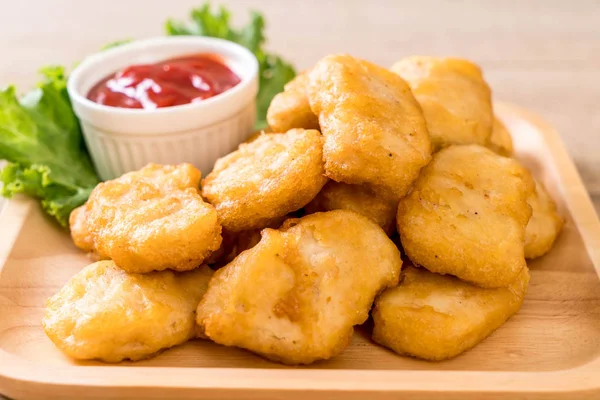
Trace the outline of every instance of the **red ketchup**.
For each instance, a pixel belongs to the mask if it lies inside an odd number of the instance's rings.
[[[224,92],[240,83],[240,78],[222,62],[219,56],[211,54],[197,54],[170,59],[153,64],[132,65],[107,77],[99,82],[89,91],[87,98],[99,104],[116,107],[152,109],[187,104],[204,100]]]

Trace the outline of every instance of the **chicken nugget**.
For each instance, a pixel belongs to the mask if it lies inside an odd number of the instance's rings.
[[[220,248],[207,260],[207,264],[214,268],[219,268],[229,263],[242,252],[255,246],[260,240],[261,236],[259,228],[240,232],[230,232],[226,230],[223,231],[223,241]]]
[[[322,138],[319,132],[315,130],[293,129],[284,134],[263,134],[250,144],[241,144],[238,150],[218,160],[213,170],[203,181],[202,194],[216,209],[221,223],[225,229],[234,232],[265,227],[272,221],[302,207],[313,199],[327,181],[324,175],[322,156]]]
[[[295,128],[312,129],[319,129],[319,123],[317,117],[310,108],[306,92],[308,81],[307,73],[301,73],[285,85],[284,91],[276,95],[272,100],[267,112],[267,121],[273,132],[286,132],[291,129]]]
[[[403,248],[411,261],[426,268],[432,272],[454,275],[462,279],[483,287],[504,287],[509,285],[526,265],[524,253],[525,228],[531,215],[531,210],[526,201],[535,188],[530,173],[515,160],[497,155],[490,150],[478,145],[456,145],[437,152],[432,161],[423,171],[409,195],[399,202],[397,224]]]
[[[199,190],[200,172],[190,164],[168,165],[149,164],[141,170],[125,174],[119,178],[101,183],[93,190],[87,202],[79,209],[74,210],[70,217],[71,234],[75,244],[86,251],[94,251],[101,258],[109,258],[126,271],[140,273],[168,269],[183,271],[198,267],[212,252],[218,249],[221,243],[221,229],[215,208],[201,198]]]
[[[526,228],[525,239],[525,257],[529,259],[533,259],[541,256],[547,253],[552,247],[556,238],[561,232],[564,222],[563,218],[557,212],[556,205],[544,187],[540,182],[536,181],[536,190],[527,200],[532,210],[532,215]]]
[[[367,218],[346,210],[337,210],[288,220],[279,230],[264,229],[259,243],[251,249],[243,252],[229,264],[215,273],[205,296],[198,306],[197,321],[202,331],[211,339],[220,344],[248,349],[269,359],[287,364],[306,364],[338,355],[348,345],[353,332],[353,326],[365,322],[376,293],[397,284],[402,261],[398,249],[377,225]]]
[[[512,156],[513,150],[513,145],[511,136],[505,126],[498,118],[494,118],[494,121],[491,135],[487,144],[486,147],[500,155],[508,157]]]
[[[150,357],[159,351],[185,342],[196,336],[195,309],[206,290],[213,271],[205,265],[193,271],[181,273],[166,271],[144,274],[128,273],[119,268],[111,261],[100,261],[86,267],[72,278],[58,293],[48,300],[42,323],[45,332],[58,348],[74,359],[97,359],[109,362],[119,362],[126,359],[138,360]]]
[[[492,132],[493,117],[490,88],[483,78],[481,68],[467,60],[455,58],[441,58],[422,56],[413,56],[402,59],[390,69],[407,81],[422,108],[425,118],[434,150],[453,144],[486,144]]]
[[[332,55],[320,60],[309,74],[308,97],[311,108],[318,117],[324,140],[323,154],[327,176],[335,181],[353,184],[366,184],[391,197],[398,199],[404,196],[420,171],[431,159],[431,148],[426,124],[422,112],[409,87],[399,76],[383,68],[348,55]]]
[[[80,206],[72,211],[69,217],[71,236],[74,243],[77,247],[87,252],[94,252],[95,248],[94,244],[94,240],[90,231],[86,209],[86,206]]]
[[[398,201],[374,192],[370,187],[363,185],[351,185],[333,181],[329,181],[312,201],[305,206],[305,211],[311,213],[341,209],[352,211],[367,217],[377,223],[389,236],[395,231],[395,223]]]
[[[527,267],[523,268],[514,281],[508,287],[491,289],[481,288],[460,280],[454,277],[435,274],[423,269],[410,266],[404,269],[402,282],[399,286],[387,290],[376,299],[372,315],[374,321],[373,340],[399,354],[437,361],[454,357],[476,345],[498,328],[520,309],[528,286],[529,274]]]

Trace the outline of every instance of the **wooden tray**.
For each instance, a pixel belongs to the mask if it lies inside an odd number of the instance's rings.
[[[20,399],[45,398],[76,399],[84,397],[103,398],[168,398],[327,399],[389,398],[432,399],[530,398],[535,399],[600,399],[600,224],[576,169],[554,130],[538,118],[514,106],[498,103],[495,108],[512,133],[519,156],[547,186],[567,220],[564,230],[550,254],[531,263],[531,284],[522,310],[489,338],[469,352],[446,362],[432,363],[401,357],[371,342],[367,327],[358,328],[351,344],[341,356],[309,367],[293,368],[271,363],[242,350],[222,347],[208,341],[196,340],[168,351],[148,361],[108,365],[97,362],[76,363],[63,356],[44,335],[40,325],[45,299],[52,295],[74,274],[90,261],[74,247],[67,234],[45,219],[35,203],[22,199],[8,201],[0,215],[0,393]]]

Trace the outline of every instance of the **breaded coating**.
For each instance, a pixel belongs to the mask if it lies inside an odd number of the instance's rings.
[[[301,73],[285,85],[284,91],[276,95],[272,100],[267,112],[267,121],[270,127],[273,132],[286,132],[291,129],[297,128],[310,129],[319,129],[319,123],[317,117],[310,108],[306,92],[308,81],[307,73]]]
[[[547,253],[552,247],[556,238],[561,232],[564,222],[563,218],[557,212],[556,205],[544,187],[540,182],[536,181],[536,190],[527,200],[532,210],[532,215],[526,228],[525,239],[525,257],[529,259],[533,259],[541,256]]]
[[[431,151],[427,127],[420,108],[406,83],[397,75],[383,68],[348,55],[333,55],[321,59],[309,74],[308,97],[311,108],[319,117],[320,126],[325,140],[323,153],[326,175],[335,181],[353,184],[366,184],[391,197],[398,199],[405,195],[420,171],[431,159]]]
[[[515,160],[500,156],[481,146],[475,145],[456,145],[437,152],[432,161],[422,172],[409,195],[400,201],[397,216],[397,224],[403,248],[411,261],[433,272],[453,275],[482,287],[505,287],[511,283],[526,265],[524,254],[525,228],[531,215],[531,209],[527,204],[527,199],[535,189],[530,173]]]
[[[237,232],[232,232],[225,229],[222,232],[223,240],[220,248],[210,256],[206,263],[213,267],[219,268],[229,263],[242,252],[255,246],[260,241],[262,229],[267,228],[277,229],[288,219],[293,217],[293,213],[270,221],[268,225],[264,226],[259,229],[254,229]]]
[[[293,129],[284,134],[264,134],[249,144],[241,144],[238,150],[218,160],[213,170],[203,181],[202,194],[216,209],[221,223],[225,229],[234,232],[262,228],[274,220],[300,208],[313,199],[327,181],[324,175],[322,156],[322,138],[319,132],[315,130]]]
[[[486,147],[500,155],[508,157],[512,156],[513,150],[513,146],[512,139],[510,134],[503,123],[495,116],[494,120],[492,132]]]
[[[221,245],[221,227],[218,221],[216,209],[202,199],[199,192],[200,171],[189,164],[171,165],[150,164],[140,170],[128,173],[116,179],[100,183],[92,192],[88,200],[81,208],[74,210],[70,217],[71,235],[76,245],[86,251],[94,251],[99,257],[112,259],[116,265],[129,272],[142,273],[167,269],[185,271],[198,267],[214,251]]]
[[[92,252],[95,250],[93,234],[89,230],[89,224],[85,205],[82,206],[78,207],[72,211],[69,217],[71,236],[74,243],[77,247],[87,252]]]
[[[266,133],[271,133],[266,130],[260,130],[262,131],[257,131],[251,134],[243,143],[247,144],[252,142],[259,138],[262,135]]]
[[[312,201],[305,206],[305,212],[311,213],[341,209],[352,211],[367,217],[374,221],[385,231],[388,236],[395,232],[395,223],[398,201],[374,192],[370,187],[363,185],[351,185],[333,181],[329,181]]]
[[[165,271],[142,274],[128,273],[119,268],[111,261],[100,261],[86,267],[72,278],[58,293],[48,300],[42,323],[45,332],[58,348],[71,357],[77,359],[97,359],[109,362],[119,362],[126,359],[138,360],[150,357],[159,351],[182,343],[196,336],[195,309],[207,289],[213,271],[205,265],[193,271],[181,273]]]
[[[399,61],[390,69],[407,81],[422,108],[430,135],[432,145],[435,150],[454,144],[476,144],[485,145],[488,141],[492,131],[493,117],[490,88],[483,78],[481,68],[467,60],[455,58],[440,58],[424,56],[411,56]]]
[[[255,229],[237,232],[231,232],[224,229],[222,233],[223,239],[221,246],[206,262],[213,267],[219,268],[229,263],[242,252],[255,246],[260,241],[262,229],[267,228],[278,229],[288,218],[295,218],[293,212],[287,215],[270,221],[268,225],[264,226],[259,229]]]
[[[399,354],[437,361],[454,357],[473,347],[487,337],[520,309],[528,286],[529,274],[527,267],[523,268],[514,281],[508,287],[491,289],[480,288],[451,276],[435,274],[423,269],[410,266],[403,271],[403,279],[399,286],[387,290],[376,299],[372,315],[374,321],[373,340]]]
[[[207,264],[219,268],[229,263],[242,252],[255,246],[260,241],[261,235],[261,229],[255,229],[238,232],[230,232],[226,230],[223,231],[223,241],[220,248],[207,260]]]
[[[270,359],[287,364],[305,364],[332,357],[342,352],[351,339],[354,325],[361,324],[366,320],[374,298],[380,291],[397,284],[402,261],[398,249],[377,225],[367,218],[346,210],[338,210],[287,220],[280,230],[266,229],[262,231],[262,239],[255,247],[242,253],[229,264],[216,272],[197,311],[197,321],[202,331],[211,339],[220,344],[244,348]]]

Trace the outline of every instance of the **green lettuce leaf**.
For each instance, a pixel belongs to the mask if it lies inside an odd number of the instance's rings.
[[[255,130],[261,130],[267,127],[266,117],[268,108],[274,96],[283,91],[284,85],[296,76],[296,72],[292,66],[277,56],[267,55],[264,61],[261,65],[259,84],[260,89],[257,95],[256,108],[257,106],[257,117],[255,126]]]
[[[266,115],[268,107],[273,97],[283,90],[285,84],[295,77],[296,73],[292,65],[278,56],[269,53],[264,50],[265,39],[264,32],[265,23],[262,15],[256,12],[252,12],[250,22],[244,27],[238,30],[234,29],[231,25],[231,16],[229,11],[223,7],[215,12],[211,11],[210,3],[192,10],[190,16],[191,21],[186,23],[172,20],[167,21],[165,27],[167,35],[192,35],[207,36],[225,39],[239,44],[247,48],[255,54],[259,64],[259,92],[257,96],[257,114],[255,130],[263,129],[267,126]]]
[[[0,173],[0,180],[3,184],[2,195],[8,197],[21,193],[38,198],[46,212],[56,218],[61,225],[67,226],[70,212],[76,207],[84,203],[98,180],[83,141],[78,120],[73,111],[66,89],[66,79],[62,67],[48,67],[41,70],[45,80],[35,89],[19,99],[16,94],[15,88],[11,86],[0,92],[0,158],[9,162]]]

